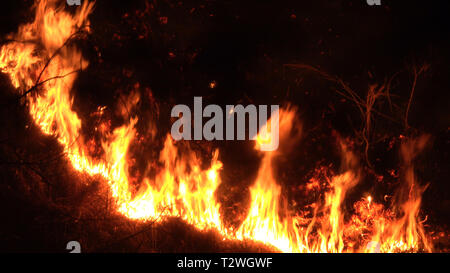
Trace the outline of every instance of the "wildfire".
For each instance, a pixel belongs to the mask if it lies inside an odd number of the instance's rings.
[[[423,190],[416,181],[413,163],[415,156],[423,149],[428,137],[404,141],[401,150],[404,168],[401,180],[402,186],[392,206],[388,208],[375,202],[376,198],[371,196],[364,198],[354,204],[354,214],[347,218],[342,206],[348,192],[361,181],[361,171],[357,158],[343,139],[339,141],[342,155],[342,172],[326,179],[314,178],[309,186],[308,190],[323,190],[323,197],[305,210],[312,213],[296,213],[283,203],[282,184],[277,179],[273,168],[274,160],[281,152],[277,150],[263,154],[257,177],[250,189],[251,199],[247,216],[238,229],[232,230],[224,225],[220,212],[220,204],[214,195],[221,182],[220,175],[222,164],[218,159],[219,151],[214,152],[208,169],[202,169],[202,160],[193,151],[181,150],[168,134],[159,158],[163,168],[153,179],[143,178],[142,187],[133,195],[129,181],[129,146],[135,141],[137,117],[124,115],[128,120],[126,124],[111,131],[107,125],[100,130],[102,154],[100,158],[91,155],[89,142],[81,134],[82,121],[72,108],[73,100],[70,93],[78,71],[87,67],[88,63],[76,47],[67,43],[68,39],[78,34],[80,29],[90,32],[88,17],[95,4],[85,1],[73,16],[56,5],[57,1],[43,0],[35,4],[36,12],[34,22],[20,26],[16,34],[11,35],[11,42],[2,46],[0,53],[0,69],[9,76],[14,87],[24,95],[27,90],[37,89],[36,94],[28,94],[26,98],[31,117],[45,134],[54,136],[64,148],[65,154],[75,169],[89,174],[102,176],[109,184],[119,212],[129,218],[144,221],[157,218],[161,221],[167,216],[177,216],[200,229],[214,229],[228,239],[239,240],[249,239],[263,242],[285,252],[370,252],[432,251],[432,247],[418,218]],[[289,138],[293,129],[301,129],[294,108],[279,109],[280,144],[297,141],[298,137]],[[135,105],[139,99],[138,94],[129,97],[129,104]],[[267,137],[257,136],[257,145],[267,141]]]

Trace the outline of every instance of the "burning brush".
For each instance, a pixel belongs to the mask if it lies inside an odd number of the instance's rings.
[[[73,12],[69,12],[53,0],[42,0],[35,3],[35,16],[32,22],[21,25],[15,34],[10,35],[0,51],[0,70],[6,74],[22,100],[26,103],[31,118],[43,134],[56,138],[63,150],[64,155],[76,171],[100,179],[109,189],[114,202],[114,210],[132,221],[147,223],[162,223],[170,217],[177,217],[199,230],[216,232],[223,240],[260,242],[277,252],[434,252],[431,236],[424,228],[425,219],[421,211],[422,195],[427,187],[416,177],[415,160],[431,141],[429,134],[402,138],[399,152],[402,164],[397,180],[396,192],[387,199],[372,194],[360,196],[348,210],[346,205],[349,195],[364,179],[367,169],[362,164],[371,165],[368,154],[375,105],[380,98],[389,98],[389,84],[371,86],[366,98],[360,97],[341,80],[311,66],[290,64],[285,68],[308,70],[341,87],[340,95],[355,104],[364,120],[364,127],[359,136],[363,141],[365,149],[362,157],[358,156],[354,140],[335,134],[336,146],[341,156],[341,168],[337,173],[320,165],[302,189],[306,195],[316,198],[300,207],[292,205],[283,189],[283,179],[277,174],[280,160],[301,142],[305,133],[298,108],[286,104],[270,116],[278,119],[279,149],[261,151],[260,147],[271,140],[260,133],[254,136],[256,153],[261,158],[256,176],[248,189],[250,197],[247,210],[238,226],[231,226],[224,219],[224,208],[217,195],[222,182],[223,164],[220,160],[220,149],[212,149],[207,157],[200,156],[192,146],[183,144],[183,140],[175,140],[167,131],[158,160],[147,159],[146,165],[159,165],[154,175],[143,175],[138,179],[131,172],[133,165],[133,146],[139,145],[142,135],[137,124],[143,119],[133,110],[143,98],[140,85],[128,97],[123,97],[117,111],[124,122],[119,126],[114,126],[105,116],[106,106],[100,105],[94,114],[100,121],[95,127],[86,129],[95,132],[96,140],[85,135],[85,121],[74,109],[73,88],[78,76],[89,66],[89,62],[78,47],[76,41],[86,39],[96,27],[90,24],[89,17],[94,9],[94,2],[85,1]],[[156,137],[156,125],[152,124],[148,134]],[[417,76],[424,72],[426,68],[416,69]],[[214,89],[218,83],[212,81],[209,88]],[[408,109],[404,121],[408,127]],[[271,118],[265,123],[270,126]]]

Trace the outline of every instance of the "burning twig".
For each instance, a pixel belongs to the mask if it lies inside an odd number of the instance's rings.
[[[68,45],[73,39],[75,37],[80,34],[84,33],[86,32],[82,29],[90,27],[88,25],[84,25],[84,26],[79,27],[79,29],[70,35],[66,40],[52,55],[48,60],[41,71],[38,77],[37,78],[35,86],[39,82],[43,74],[49,65],[50,63],[54,58],[54,57],[58,55],[62,49]]]
[[[41,78],[43,74],[53,59],[60,53],[62,49],[68,45],[76,36],[86,32],[85,31],[84,28],[89,28],[88,24],[83,26],[79,27],[79,29],[70,35],[63,44],[63,45],[58,48],[47,61],[37,77],[36,82],[33,86],[22,94],[19,98],[20,99],[24,97],[29,93],[37,89],[37,87],[51,80],[56,79],[60,79],[68,76],[72,74],[77,72],[82,71],[82,67],[80,64],[80,69],[73,71],[61,76],[55,76],[47,79],[43,81],[40,81]]]
[[[19,100],[35,90],[37,90],[38,87],[44,84],[49,81],[57,79],[61,79],[66,77],[72,74],[82,71],[81,67],[80,69],[76,70],[75,70],[64,75],[56,76],[49,78],[40,82],[38,82],[29,89],[22,94],[18,97]]]

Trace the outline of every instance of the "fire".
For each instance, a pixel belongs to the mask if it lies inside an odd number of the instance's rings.
[[[21,26],[17,33],[9,37],[14,41],[2,46],[0,53],[0,70],[8,75],[14,87],[26,97],[31,117],[43,133],[57,138],[74,169],[88,174],[102,176],[107,182],[116,201],[117,211],[129,218],[142,221],[157,219],[162,222],[165,216],[179,217],[200,229],[214,229],[226,239],[259,241],[285,252],[374,252],[378,247],[381,252],[432,251],[432,245],[428,240],[419,217],[421,196],[425,188],[419,186],[414,173],[413,160],[426,144],[427,137],[409,140],[405,139],[401,149],[404,169],[401,179],[402,185],[391,208],[377,203],[372,195],[354,203],[352,216],[343,209],[347,194],[360,182],[362,174],[358,159],[344,139],[338,140],[343,162],[341,172],[326,178],[314,177],[306,187],[308,191],[322,191],[321,198],[300,212],[292,211],[284,200],[282,186],[274,170],[275,159],[285,150],[281,149],[263,153],[257,177],[250,189],[250,202],[247,216],[238,229],[234,230],[225,226],[220,213],[220,205],[215,196],[220,180],[221,163],[218,149],[213,153],[207,170],[201,168],[204,160],[188,149],[181,149],[168,134],[158,160],[163,167],[153,179],[144,178],[140,189],[134,195],[130,187],[129,160],[129,147],[135,140],[138,117],[123,113],[127,121],[124,125],[111,131],[108,126],[102,125],[97,132],[102,135],[101,149],[103,153],[101,157],[91,155],[89,142],[81,134],[82,120],[72,108],[73,99],[70,93],[78,71],[89,65],[76,47],[67,42],[72,37],[90,31],[88,16],[92,11],[94,4],[84,1],[75,14],[70,14],[59,7],[54,0],[42,0],[35,4],[36,14],[33,22]],[[294,108],[279,109],[280,143],[284,144],[298,141],[299,134],[291,139],[293,129],[301,130]],[[139,101],[139,94],[134,92],[127,101],[133,106]],[[257,145],[271,141],[266,136],[257,135]],[[106,108],[99,107],[100,112]]]

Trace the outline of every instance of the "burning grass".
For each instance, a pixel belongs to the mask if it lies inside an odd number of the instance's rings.
[[[371,179],[364,171],[374,171],[369,154],[372,143],[374,114],[386,116],[376,109],[382,98],[392,107],[389,83],[370,86],[364,99],[341,80],[312,67],[301,65],[288,65],[313,71],[340,85],[343,90],[337,93],[353,102],[361,116],[360,143],[334,132],[333,139],[334,152],[340,156],[339,165],[318,166],[317,177],[294,177],[301,189],[314,197],[297,206],[290,205],[280,173],[282,168],[280,161],[288,159],[291,151],[299,149],[304,133],[297,109],[287,104],[280,109],[280,150],[259,154],[255,177],[250,179],[246,212],[238,206],[233,208],[233,213],[226,213],[218,195],[228,193],[217,190],[224,182],[223,163],[220,159],[220,148],[208,148],[202,153],[191,144],[176,142],[168,135],[158,135],[157,126],[153,123],[142,132],[141,102],[145,94],[152,100],[151,92],[137,84],[113,106],[98,106],[90,122],[74,110],[72,89],[79,73],[87,68],[88,62],[72,40],[83,39],[91,32],[88,16],[93,9],[92,3],[86,2],[72,15],[59,8],[53,0],[36,2],[36,16],[34,21],[20,27],[18,33],[11,36],[11,41],[1,48],[0,67],[19,94],[15,99],[27,101],[15,111],[29,111],[29,117],[21,115],[30,132],[26,134],[20,130],[16,133],[25,137],[16,143],[29,143],[25,138],[53,142],[40,146],[30,142],[23,153],[7,145],[3,153],[6,161],[14,167],[5,167],[5,180],[20,181],[16,189],[5,188],[5,192],[17,195],[23,191],[33,209],[24,213],[41,224],[40,228],[52,231],[51,219],[58,219],[54,228],[65,227],[69,232],[61,232],[51,240],[45,236],[42,240],[52,241],[49,247],[77,238],[88,251],[257,251],[312,252],[430,252],[434,250],[430,236],[424,228],[425,218],[421,211],[422,195],[427,187],[416,177],[415,166],[417,157],[429,144],[430,137],[423,134],[411,134],[398,140],[399,157],[398,174],[395,179],[396,187],[388,201],[380,202],[381,197],[359,196],[353,203],[349,198],[364,179]],[[405,130],[409,129],[408,116],[418,76],[427,69],[415,70],[413,86],[404,115]],[[155,154],[137,161],[135,154],[142,147],[152,144],[161,149]],[[223,215],[239,215],[239,221],[225,220]],[[114,112],[120,123],[105,116]],[[35,158],[28,152],[41,148]],[[54,152],[42,152],[49,147],[57,147]],[[367,166],[361,164],[360,147]],[[263,143],[259,136],[257,146]],[[231,227],[224,223],[234,222]],[[46,212],[37,213],[36,208]]]

